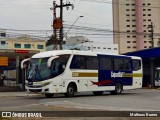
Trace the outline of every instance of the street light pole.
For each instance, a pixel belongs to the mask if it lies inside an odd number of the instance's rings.
[[[78,20],[80,18],[85,17],[83,16],[79,16],[71,26],[66,33],[65,36],[67,36],[67,35],[70,30]]]

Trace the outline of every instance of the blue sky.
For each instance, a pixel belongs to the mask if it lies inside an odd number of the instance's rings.
[[[1,15],[0,24],[0,28],[8,29],[27,30],[52,30],[51,24],[53,19],[52,16],[52,12],[50,9],[52,6],[53,1],[51,0],[0,0],[0,17]],[[82,35],[87,33],[91,35],[83,35],[85,36],[91,40],[95,41],[104,42],[112,42],[112,37],[110,34],[109,36],[105,35],[99,36],[101,35],[93,35],[97,32],[83,30],[79,30],[74,28],[76,26],[89,27],[105,29],[109,29],[112,30],[112,7],[111,0],[63,0],[64,3],[69,2],[74,4],[74,9],[72,10],[73,9],[66,10],[66,8],[64,8],[64,20],[64,34],[79,16],[84,16],[83,18],[79,18],[78,20],[73,27],[68,33],[68,36]],[[52,32],[50,31],[46,31],[36,32],[30,31],[27,33],[34,35],[48,36],[52,34]],[[57,16],[59,16],[59,11],[57,8]],[[59,0],[56,0],[57,4],[59,4]],[[20,31],[18,31],[11,31],[16,33]],[[103,3],[104,1],[108,3]],[[97,33],[100,34],[102,33]]]

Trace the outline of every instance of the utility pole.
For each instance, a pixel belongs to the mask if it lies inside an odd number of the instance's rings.
[[[67,7],[68,10],[69,6],[72,6],[72,10],[73,8],[73,4],[67,3],[68,4],[63,4],[63,0],[60,0],[60,5],[56,5],[56,8],[60,8],[60,18],[62,22],[62,26],[60,30],[60,37],[59,35],[60,41],[60,50],[64,49],[63,48],[62,46],[63,44],[63,7]]]
[[[151,40],[150,43],[152,44],[152,48],[154,48],[154,29],[153,22],[150,23],[152,24],[147,27],[151,29],[150,30],[151,34],[149,36]]]
[[[56,29],[54,28],[54,25],[53,25],[53,30],[54,30],[54,47],[53,47],[54,50],[57,50],[57,34],[56,34]],[[55,18],[53,19],[53,23],[56,18],[56,1],[53,1],[53,17]],[[54,23],[53,24],[54,24]]]

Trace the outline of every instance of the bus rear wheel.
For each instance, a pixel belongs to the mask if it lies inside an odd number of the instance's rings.
[[[115,90],[114,91],[110,91],[111,94],[116,95],[121,94],[123,89],[123,87],[121,83],[117,83],[115,87]]]
[[[75,86],[73,84],[69,84],[67,88],[67,92],[65,94],[66,97],[74,97],[75,91]]]
[[[99,96],[103,94],[103,91],[96,91],[92,93],[96,96]]]
[[[51,98],[55,95],[53,94],[46,94],[45,95],[47,98]]]

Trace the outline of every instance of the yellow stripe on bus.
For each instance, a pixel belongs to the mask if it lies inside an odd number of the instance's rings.
[[[98,77],[98,73],[94,73],[82,72],[72,72],[72,77]],[[121,77],[142,77],[142,74],[140,73],[132,73],[134,74],[130,73],[123,73],[123,76]]]
[[[72,77],[98,77],[98,73],[93,73],[79,72],[73,72],[72,75]]]
[[[132,73],[134,74],[130,73],[125,73],[124,72],[123,77],[142,77],[142,74],[140,73]]]

